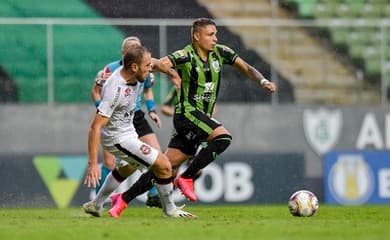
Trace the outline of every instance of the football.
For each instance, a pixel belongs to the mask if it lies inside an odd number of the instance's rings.
[[[319,206],[318,198],[311,192],[307,190],[299,190],[292,194],[288,201],[288,205],[290,213],[294,216],[307,217],[313,216],[318,210]]]

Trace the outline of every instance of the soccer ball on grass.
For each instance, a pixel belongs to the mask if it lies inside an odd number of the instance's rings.
[[[307,190],[299,190],[292,194],[288,201],[288,205],[290,213],[294,216],[309,217],[314,215],[317,211],[319,207],[319,205],[318,198],[311,192]]]

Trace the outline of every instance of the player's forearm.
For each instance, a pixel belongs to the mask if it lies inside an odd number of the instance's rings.
[[[163,62],[158,59],[153,58],[152,60],[153,70],[154,71],[158,71],[163,73],[167,73],[167,72],[169,69],[170,68],[163,63]]]
[[[174,115],[174,108],[171,106],[166,105],[162,105],[161,107],[161,111],[164,115],[169,116],[169,117]]]
[[[157,70],[168,75],[170,78],[174,78],[179,76],[176,71],[166,64],[161,61],[160,61],[156,59],[156,61],[154,65]]]
[[[144,99],[147,100],[154,100],[154,95],[152,90],[150,89],[152,88],[147,88],[149,89],[145,89],[144,92]]]
[[[91,97],[93,101],[94,102],[101,99],[100,96],[100,94],[96,93],[97,92],[93,90],[91,93]]]
[[[261,84],[262,85],[263,85],[268,82],[269,82],[259,71],[252,66],[251,65],[247,65],[247,71],[246,75],[252,80]]]
[[[95,83],[91,91],[91,96],[92,100],[97,108],[100,103],[101,97],[100,91],[101,93],[101,87],[96,85]]]
[[[97,164],[98,162],[98,152],[100,140],[100,129],[95,127],[92,125],[89,131],[88,140],[88,157],[89,155],[88,164],[90,165]]]

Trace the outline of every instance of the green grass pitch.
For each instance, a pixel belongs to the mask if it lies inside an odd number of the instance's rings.
[[[233,240],[244,239],[248,240],[259,239],[273,240],[278,239],[327,239],[353,240],[364,239],[390,239],[390,206],[330,206],[322,205],[316,215],[308,218],[294,217],[289,214],[287,205],[251,205],[241,206],[235,205],[223,206],[190,206],[185,209],[198,215],[198,220],[162,218],[160,209],[139,206],[127,208],[119,219],[113,219],[109,217],[107,211],[102,218],[94,218],[83,213],[81,209],[74,208],[66,209],[0,209],[0,240],[58,240],[87,239],[97,240],[102,239],[111,239],[120,240],[124,239],[161,240],[165,239],[198,240]]]

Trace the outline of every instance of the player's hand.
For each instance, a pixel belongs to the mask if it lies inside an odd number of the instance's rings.
[[[277,89],[277,87],[275,83],[268,81],[266,82],[262,85],[264,89],[266,89],[272,93],[276,91]]]
[[[107,72],[103,73],[101,77],[102,77],[103,80],[107,80],[111,75],[113,73],[105,73]]]
[[[150,111],[149,114],[150,118],[155,122],[157,127],[160,128],[161,128],[161,120],[158,115],[155,111]]]
[[[104,82],[111,76],[111,73],[109,72],[104,72],[102,69],[101,72],[100,70],[96,76],[95,81],[96,85],[101,86],[103,86]]]
[[[165,115],[166,116],[170,117],[174,115],[174,111],[175,111],[174,107],[167,105],[162,105],[161,108],[161,113]]]
[[[101,170],[98,163],[93,163],[88,165],[87,173],[85,178],[84,183],[85,184],[89,187],[96,188],[98,185],[99,187],[99,181],[101,178]]]
[[[174,84],[177,90],[179,90],[181,87],[181,83],[182,79],[178,76],[171,78],[172,83]]]
[[[180,89],[181,88],[181,84],[182,80],[178,73],[173,69],[169,69],[168,73],[167,73],[170,77],[171,78],[171,82],[173,83],[176,88],[176,89]]]

